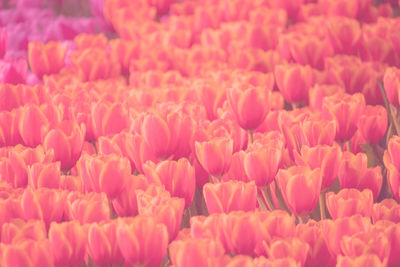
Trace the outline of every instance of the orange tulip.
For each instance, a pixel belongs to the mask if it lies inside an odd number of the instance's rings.
[[[400,205],[394,199],[390,198],[388,198],[379,203],[375,203],[373,207],[372,216],[374,224],[375,223],[382,220],[392,221],[392,222],[396,223],[400,222]]]
[[[302,266],[305,264],[308,254],[310,247],[307,243],[295,237],[291,238],[274,240],[268,247],[264,247],[269,258],[274,260],[279,259],[291,258],[293,259]]]
[[[91,124],[93,128],[94,136],[96,139],[101,136],[106,136],[116,134],[128,128],[129,122],[128,116],[128,112],[127,108],[123,105],[119,103],[115,103],[109,102],[104,100],[94,104],[93,103],[91,111],[92,117]]]
[[[399,69],[395,67],[391,67],[386,69],[383,79],[384,87],[386,94],[387,100],[388,98],[389,103],[395,106],[399,106],[400,104],[399,94],[400,82],[400,69]]]
[[[365,140],[369,143],[373,144],[377,144],[382,139],[386,132],[388,124],[388,118],[386,110],[383,106],[366,106],[364,110],[361,112],[360,117],[358,123],[358,128],[361,134]]]
[[[28,175],[29,184],[36,189],[41,187],[54,188],[60,188],[61,181],[60,168],[60,162],[54,162],[50,163],[36,163],[29,167],[28,168],[29,177]]]
[[[314,209],[318,202],[321,188],[322,178],[321,170],[318,168],[312,170],[308,167],[298,166],[293,166],[286,170],[282,169],[277,173],[276,179],[288,208],[294,213],[301,216],[309,214]]]
[[[358,51],[360,46],[361,40],[361,29],[360,24],[357,20],[349,18],[339,17],[327,17],[328,21],[326,29],[327,33],[330,43],[336,54],[350,54],[355,55]]]
[[[15,219],[7,223],[3,223],[1,231],[1,242],[4,244],[15,244],[23,242],[29,240],[35,241],[39,241],[47,238],[47,231],[43,222],[39,220],[30,220],[26,222],[21,219]]]
[[[353,267],[372,266],[386,266],[386,264],[380,260],[378,256],[374,254],[365,254],[358,257],[351,257],[339,255],[337,259],[337,267]]]
[[[67,50],[60,42],[56,42],[52,41],[46,44],[37,41],[35,42],[30,42],[28,45],[28,60],[32,71],[37,77],[41,79],[44,75],[48,75],[58,73],[65,65],[64,61]]]

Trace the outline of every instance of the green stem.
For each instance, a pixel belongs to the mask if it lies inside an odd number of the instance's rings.
[[[249,144],[252,144],[254,140],[253,134],[253,130],[248,130],[248,136]]]
[[[265,200],[268,207],[270,211],[274,210],[274,206],[272,202],[271,192],[270,189],[269,185],[263,187],[261,187],[260,190]]]
[[[264,200],[263,200],[262,196],[258,195],[257,198],[257,200],[261,209],[262,210],[267,211],[269,210],[265,204]]]

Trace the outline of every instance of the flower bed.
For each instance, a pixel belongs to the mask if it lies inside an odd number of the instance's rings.
[[[163,0],[56,0],[2,0],[0,15],[0,266],[28,266],[387,266],[400,266],[400,36],[399,3],[395,1],[351,0],[190,0],[185,1]]]

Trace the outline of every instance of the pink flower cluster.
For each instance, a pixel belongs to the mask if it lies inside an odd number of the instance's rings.
[[[398,1],[346,0],[89,0],[84,1],[2,0],[0,15],[0,266],[231,266],[400,266],[400,22]]]

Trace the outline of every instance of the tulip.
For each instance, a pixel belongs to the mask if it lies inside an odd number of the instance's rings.
[[[382,202],[374,204],[372,214],[373,222],[376,223],[383,220],[391,221],[395,223],[396,223],[400,222],[400,205],[394,199],[388,198],[389,199],[384,199]]]
[[[297,215],[302,216],[309,214],[316,206],[319,198],[321,188],[322,178],[321,170],[319,168],[312,170],[308,167],[298,166],[293,166],[286,170],[280,169],[277,175],[276,179],[288,208]]]
[[[120,132],[127,128],[129,123],[128,118],[128,112],[125,106],[124,106],[119,103],[111,103],[107,101],[101,101],[92,105],[91,113],[92,117],[91,125],[93,126],[94,136],[96,139],[101,136],[106,136],[115,134]],[[85,127],[89,129],[89,126]]]
[[[23,218],[26,220],[32,219],[43,220],[48,230],[51,222],[61,222],[63,215],[63,208],[65,204],[66,199],[65,192],[59,191],[53,189],[43,188],[38,189],[34,191],[30,188],[26,188],[22,196],[21,202],[23,214]]]
[[[373,198],[372,191],[367,189],[361,192],[355,189],[345,189],[347,188],[341,190],[336,194],[332,192],[328,192],[326,195],[326,204],[329,212],[332,218],[334,219],[352,216],[353,215],[359,214],[366,217],[370,217],[372,212],[373,202]]]
[[[332,185],[337,176],[339,167],[340,161],[342,154],[340,147],[336,146],[319,145],[312,147],[304,146],[301,147],[301,154],[295,153],[295,158],[297,165],[308,166],[312,169],[320,168],[322,175],[322,180],[321,191],[324,191]]]
[[[230,105],[234,113],[236,120],[241,127],[246,130],[254,130],[262,123],[266,116],[269,108],[269,95],[273,88],[274,82],[274,78],[272,74],[269,74],[269,79],[265,85],[243,89],[233,86],[228,92],[228,97]]]
[[[296,64],[286,65],[280,65],[275,68],[275,78],[277,86],[282,94],[285,100],[291,103],[308,103],[308,90],[314,85],[315,81],[313,70],[308,66],[304,66]]]
[[[143,264],[146,266],[159,266],[167,252],[168,240],[168,234],[166,226],[162,224],[157,224],[153,218],[149,217],[138,216],[130,220],[120,222],[117,228],[117,242],[126,264]]]
[[[52,188],[60,188],[61,181],[60,168],[60,162],[53,162],[51,163],[34,163],[32,166],[28,167],[28,171],[29,175],[28,177],[29,183],[35,189],[43,187]]]
[[[128,159],[119,157],[115,155],[101,155],[93,157],[86,154],[82,155],[77,164],[79,173],[82,178],[85,190],[89,192],[104,192],[110,198],[115,198],[121,193],[127,180],[131,174],[130,164]]]
[[[134,176],[136,175],[131,175],[127,180],[122,192],[115,198],[112,202],[113,207],[118,216],[135,216],[138,214],[138,210],[136,192],[138,190],[145,190],[148,186],[148,179],[143,175]]]
[[[323,235],[330,252],[333,256],[337,256],[341,253],[341,249],[340,244],[343,237],[347,236],[351,236],[360,232],[368,231],[371,223],[369,218],[362,217],[361,215],[353,215],[355,216],[342,218],[334,220],[325,220],[321,221],[321,227]]]
[[[239,211],[237,210],[250,211],[255,210],[256,205],[257,201],[257,188],[254,182],[245,183],[237,181],[230,181],[228,182],[215,184],[207,183],[203,188],[203,193],[207,207],[209,213],[222,213],[220,212],[228,213],[232,211]]]
[[[337,259],[337,267],[352,267],[371,266],[385,266],[385,264],[381,261],[377,255],[373,254],[366,254],[355,258],[346,256],[339,255]]]
[[[305,264],[310,247],[307,243],[295,237],[293,238],[283,239],[279,239],[272,242],[270,246],[265,248],[269,258],[275,260],[277,259],[292,258],[302,266]]]
[[[54,222],[51,224],[50,229],[48,234],[51,247],[50,251],[53,255],[54,259],[55,266],[65,266],[70,265],[75,266],[79,266],[83,264],[86,250],[87,238],[82,226],[76,221],[72,221],[70,222],[56,223]]]
[[[67,198],[64,216],[66,220],[76,220],[83,224],[92,223],[110,219],[111,215],[110,207],[109,202],[105,194],[101,193],[102,194],[92,192],[84,195],[80,193],[75,192],[71,192]]]
[[[46,151],[53,150],[54,152],[54,161],[61,161],[61,170],[68,170],[74,166],[76,162],[80,157],[84,141],[85,135],[85,128],[83,124],[81,127],[75,122],[73,121],[64,121],[59,124],[57,128],[51,130],[46,134],[44,138],[43,145]]]
[[[5,83],[16,85],[19,84],[25,84],[27,79],[28,68],[26,60],[21,58],[22,59],[12,59],[0,60],[0,71],[1,69],[0,78],[0,82],[4,84]]]
[[[326,29],[327,33],[330,43],[336,54],[350,54],[355,55],[358,51],[360,46],[361,40],[361,28],[359,22],[355,19],[339,17],[328,17],[328,21]]]
[[[350,140],[353,135],[355,134],[361,113],[365,105],[364,95],[360,94],[349,95],[347,94],[339,93],[324,99],[323,104],[322,110],[324,118],[334,118],[337,123],[336,140],[341,141],[345,141]]]
[[[37,220],[30,220],[26,222],[20,219],[15,219],[7,223],[3,223],[1,231],[1,242],[5,244],[15,244],[23,242],[27,240],[38,241],[42,240],[47,238],[47,232],[43,221]]]
[[[399,95],[400,81],[400,71],[399,69],[395,67],[391,67],[386,69],[383,79],[384,87],[386,94],[387,100],[388,98],[389,103],[397,107],[398,106],[400,105]]]
[[[220,177],[226,172],[227,172],[230,167],[233,149],[233,143],[232,139],[224,137],[217,137],[219,138],[214,138],[208,141],[202,142],[195,142],[195,153],[202,167],[206,170],[208,174],[213,176]]]
[[[117,241],[116,233],[118,224],[115,220],[110,222],[98,223],[92,223],[89,227],[88,231],[87,246],[88,253],[91,258],[96,265],[100,266],[119,265],[122,263],[123,259],[121,252],[118,246]]]
[[[171,197],[168,191],[158,186],[150,185],[145,191],[139,190],[136,192],[138,207],[138,211],[139,215],[149,216],[155,218],[155,222],[163,224],[167,227],[168,235],[170,241],[174,240],[178,233],[180,228],[184,209],[184,200],[180,198]]]
[[[340,92],[344,93],[346,89],[341,86],[337,85],[316,84],[314,86],[309,89],[309,100],[308,98],[309,107],[313,110],[321,110],[322,108],[323,100],[325,97],[334,95],[336,93]]]
[[[19,123],[19,131],[25,145],[30,147],[34,147],[42,143],[43,134],[44,128],[49,126],[49,120],[41,109],[41,108],[35,105],[27,105],[22,108],[21,115]]]
[[[215,240],[202,238],[203,239],[197,239],[179,240],[172,242],[169,246],[169,251],[172,264],[177,267],[192,266],[212,266],[216,263],[216,259],[224,255],[224,248],[219,242]]]
[[[371,144],[377,144],[382,139],[386,132],[388,124],[388,119],[386,109],[382,106],[366,106],[364,110],[361,113],[358,123],[358,128],[361,134],[366,141]]]
[[[300,123],[301,132],[299,141],[303,147],[305,145],[312,147],[320,145],[327,145],[331,146],[333,145],[336,133],[336,128],[337,126],[334,120],[318,120],[306,119]]]
[[[195,186],[195,170],[188,160],[183,158],[176,161],[162,161],[156,165],[151,162],[148,162],[144,165],[145,173],[148,174],[148,179],[153,183],[159,184],[165,187],[166,190],[169,191],[172,196],[186,199],[185,200],[185,208],[188,208],[192,202],[194,196]],[[148,169],[151,168],[155,171],[156,175],[149,175],[153,171]]]
[[[34,42],[30,42],[28,45],[28,58],[29,64],[33,73],[39,78],[43,78],[43,75],[48,75],[52,74],[57,73],[64,67],[64,60],[66,53],[66,49],[60,42],[56,42],[52,41],[46,44],[45,44],[38,41]]]
[[[2,250],[1,265],[4,266],[9,267],[36,266],[50,267],[54,266],[54,263],[52,255],[48,253],[51,249],[51,245],[47,239],[43,239],[39,241],[25,240],[19,243],[11,245],[4,246]]]

